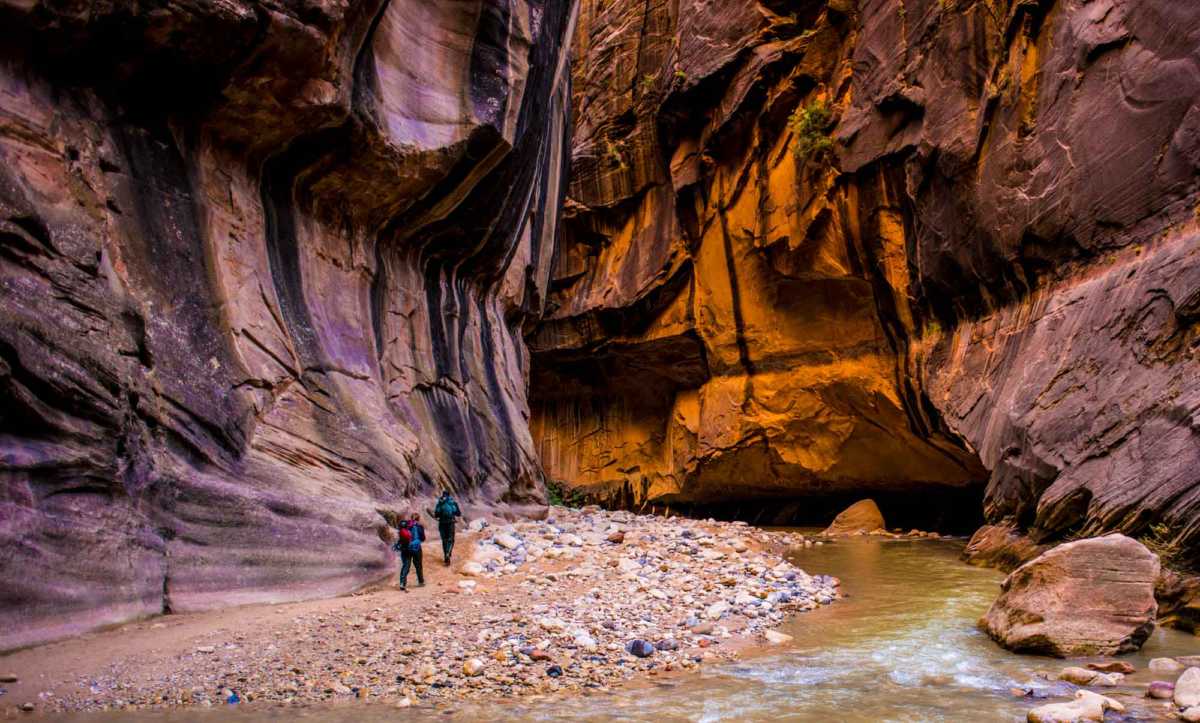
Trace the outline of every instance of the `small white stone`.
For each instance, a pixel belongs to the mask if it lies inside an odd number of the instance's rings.
[[[477,676],[483,671],[484,665],[483,661],[477,658],[472,658],[463,663],[463,673],[468,676]]]
[[[771,645],[778,645],[790,642],[794,639],[792,636],[773,630],[767,630],[763,633],[766,639]]]
[[[722,601],[710,605],[705,611],[705,617],[710,620],[719,620],[725,612],[729,610],[729,605]]]
[[[496,544],[507,549],[513,550],[521,546],[521,541],[514,536],[507,533],[498,533],[493,539]]]

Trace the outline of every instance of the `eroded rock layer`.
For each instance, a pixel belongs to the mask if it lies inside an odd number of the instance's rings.
[[[381,508],[396,509],[442,485],[479,504],[516,504],[541,499],[541,473],[529,433],[523,320],[543,305],[565,177],[570,79],[565,59],[575,8],[542,0],[426,0],[60,3],[0,2],[4,55],[0,71],[0,341],[0,607],[7,613],[0,649],[32,643],[144,614],[340,592],[379,576],[392,558],[380,540]]]
[[[1200,166],[1200,6],[1163,0],[951,0],[834,0],[802,3],[682,1],[583,3],[576,39],[574,167],[546,319],[534,332],[533,430],[549,475],[626,504],[897,490],[934,492],[987,480],[986,517],[1040,543],[1110,530],[1138,534],[1160,521],[1188,544],[1200,540],[1200,365],[1197,360],[1197,170]]]
[[[682,503],[819,494],[954,489],[981,483],[986,474],[970,453],[948,436],[920,387],[906,259],[912,231],[903,171],[883,162],[843,176],[798,128],[797,108],[829,113],[860,82],[853,60],[863,21],[878,11],[815,2],[795,8],[743,1],[719,3],[584,3],[576,39],[574,163],[566,218],[547,316],[530,340],[534,354],[534,430],[548,474],[622,503]],[[822,138],[833,128],[831,121],[815,128]]]

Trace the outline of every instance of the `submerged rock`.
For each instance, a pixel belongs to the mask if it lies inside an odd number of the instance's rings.
[[[1184,669],[1184,665],[1172,658],[1161,657],[1152,659],[1148,666],[1149,670],[1153,672],[1159,673],[1176,672]]]
[[[1002,646],[1014,651],[1060,656],[1119,654],[1138,649],[1153,631],[1157,606],[1154,597],[1154,583],[1160,568],[1158,558],[1140,543],[1119,533],[1060,545],[1018,568],[1002,584],[1002,592],[981,621],[983,629]]]
[[[1147,692],[1147,697],[1158,699],[1173,699],[1174,693],[1174,684],[1166,681],[1153,681],[1148,685]]]
[[[1096,672],[1078,667],[1066,667],[1058,674],[1058,679],[1077,685],[1088,685],[1100,674]]]
[[[886,528],[885,521],[881,512],[875,502],[870,499],[865,499],[855,503],[838,514],[823,534],[832,536],[853,534],[859,532],[869,532]]]

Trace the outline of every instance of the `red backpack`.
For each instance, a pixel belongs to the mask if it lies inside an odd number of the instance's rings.
[[[406,523],[398,529],[398,540],[393,546],[393,550],[398,552],[408,549],[413,539],[413,535]]]

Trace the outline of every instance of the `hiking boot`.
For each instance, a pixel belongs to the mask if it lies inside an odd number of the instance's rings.
[[[400,591],[407,592],[407,586],[405,585],[400,585],[399,588]]]

